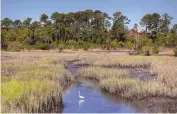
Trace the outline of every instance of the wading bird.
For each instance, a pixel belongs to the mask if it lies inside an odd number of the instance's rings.
[[[84,99],[84,97],[82,96],[80,96],[80,90],[79,92],[79,97],[80,99]]]

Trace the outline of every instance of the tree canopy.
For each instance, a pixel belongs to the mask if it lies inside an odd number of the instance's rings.
[[[73,43],[69,43],[75,46],[68,46],[70,47],[80,47],[75,45],[93,44],[101,45],[102,47],[109,46],[113,45],[114,48],[119,45],[123,45],[127,42],[129,44],[134,42],[135,40],[127,36],[129,30],[127,25],[131,22],[128,17],[124,15],[120,12],[116,12],[111,16],[105,12],[99,10],[95,10],[87,9],[85,11],[81,11],[65,13],[55,12],[50,16],[44,13],[39,16],[39,21],[33,21],[33,19],[29,17],[22,21],[18,19],[13,21],[13,20],[9,18],[5,18],[1,21],[2,33],[1,35],[2,41],[1,45],[3,50],[4,49],[8,48],[9,44],[13,42],[19,43],[23,44],[23,47],[27,48],[31,47],[36,48],[42,47],[42,49],[46,48],[47,49],[54,47],[62,43],[63,44],[68,45],[68,43],[69,42],[75,42]],[[163,42],[164,45],[169,46],[172,41],[175,46],[174,41],[176,37],[177,29],[177,23],[171,28],[169,27],[173,18],[166,13],[162,15],[156,13],[143,15],[139,24],[145,28],[146,33],[143,35],[145,35],[154,42],[154,43],[158,41]],[[138,32],[138,27],[139,25],[135,22],[133,29]],[[164,39],[165,37],[165,42],[160,40]]]

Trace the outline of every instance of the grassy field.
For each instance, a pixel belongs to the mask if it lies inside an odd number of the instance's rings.
[[[2,100],[2,112],[54,112],[56,107],[60,107],[59,104],[62,105],[62,94],[64,87],[74,82],[72,75],[66,68],[65,62],[72,61],[76,65],[84,66],[86,65],[89,67],[80,67],[79,72],[79,77],[85,78],[96,81],[100,88],[112,94],[116,94],[125,98],[133,100],[156,97],[163,97],[177,99],[177,58],[172,56],[130,56],[125,53],[113,52],[108,53],[106,52],[90,52],[80,51],[76,52],[72,51],[67,51],[62,53],[51,52],[2,52],[1,75],[1,84],[2,92],[1,90]],[[144,81],[138,78],[130,78],[128,74],[129,69],[145,69],[143,68],[149,69],[152,75],[152,79],[150,80]]]

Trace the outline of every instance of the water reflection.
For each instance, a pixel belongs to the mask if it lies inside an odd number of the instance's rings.
[[[82,83],[77,85],[77,84],[73,87],[68,90],[67,91],[64,96],[64,103],[67,104],[64,108],[63,112],[66,113],[74,112],[75,113],[82,112],[82,113],[86,112],[91,113],[98,112],[96,113],[103,112],[108,112],[106,113],[113,112],[111,113],[116,112],[135,112],[135,111],[132,107],[127,105],[123,102],[115,103],[111,102],[109,98],[105,97],[106,95],[104,94],[103,96],[103,93],[97,89],[93,88],[95,87],[90,87],[93,85],[91,84],[87,82],[88,83]],[[81,91],[81,95],[85,97],[85,99],[80,99],[78,96],[78,91]]]
[[[79,113],[80,111],[80,106],[81,108],[84,104],[85,100],[79,100]]]

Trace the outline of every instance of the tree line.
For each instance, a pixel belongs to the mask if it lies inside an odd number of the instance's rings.
[[[133,28],[136,32],[139,25],[145,28],[144,34],[139,36],[144,38],[134,38],[137,36],[130,36],[127,34],[129,30],[127,26],[130,22],[127,16],[124,15],[120,12],[116,12],[112,15],[114,16],[110,16],[105,12],[98,10],[84,10],[86,11],[70,12],[66,14],[64,13],[54,12],[50,17],[46,14],[42,14],[39,21],[32,21],[32,18],[27,17],[24,21],[18,20],[13,20],[8,18],[4,18],[1,22],[1,26],[2,30],[1,35],[1,48],[6,50],[10,50],[17,49],[15,50],[26,49],[40,49],[63,48],[76,48],[74,49],[82,48],[87,49],[92,47],[93,48],[98,46],[104,49],[108,49],[120,47],[132,47],[136,48],[140,45],[140,41],[145,43],[150,42],[149,46],[152,44],[160,46],[164,46],[173,47],[177,45],[177,23],[170,28],[171,20],[173,19],[169,14],[165,13],[161,15],[157,13],[143,15],[141,20],[139,24],[135,23]]]

